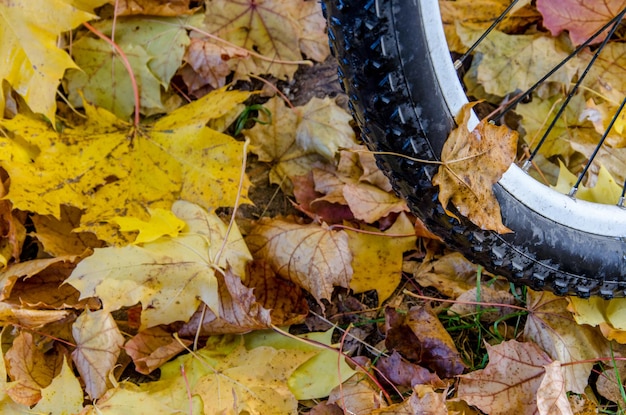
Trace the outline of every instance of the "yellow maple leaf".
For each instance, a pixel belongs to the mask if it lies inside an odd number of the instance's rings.
[[[31,409],[34,413],[57,414],[72,414],[79,413],[83,407],[83,390],[79,381],[75,376],[67,361],[64,356],[61,372],[52,381],[49,386],[41,390],[42,399]]]
[[[219,314],[220,303],[215,267],[226,268],[228,263],[237,275],[245,275],[245,264],[251,257],[236,226],[232,228],[226,240],[226,225],[213,213],[209,214],[201,208],[188,202],[178,201],[173,206],[174,213],[187,223],[187,232],[175,238],[167,237],[138,246],[96,248],[93,255],[81,261],[66,281],[81,292],[81,298],[96,296],[101,299],[104,309],[113,311],[123,307],[142,303],[141,327],[145,328],[177,321],[187,321],[203,301],[215,314]]]
[[[111,221],[115,223],[119,226],[121,231],[140,231],[133,243],[137,244],[154,241],[161,237],[166,235],[174,237],[178,235],[180,231],[184,228],[185,223],[168,210],[156,208],[158,209],[149,209],[150,213],[150,219],[148,222],[132,217],[114,217]]]
[[[80,24],[97,17],[89,13],[78,10],[67,0],[17,0],[9,2],[0,2],[0,38],[2,42],[0,49],[0,81],[4,79],[23,97],[33,111],[44,114],[49,120],[54,120],[56,108],[55,98],[58,85],[66,69],[77,68],[67,53],[57,47],[57,38],[62,32],[71,30]],[[0,115],[4,112],[4,94],[0,94]]]
[[[377,290],[379,304],[385,301],[394,291],[400,283],[402,274],[402,253],[415,248],[416,237],[413,226],[405,214],[400,214],[392,227],[379,234],[370,234],[347,230],[351,250],[353,254],[352,266],[354,271],[353,277],[350,283],[350,288],[358,293],[373,289]],[[378,231],[377,229],[368,227],[366,230]],[[413,235],[403,237],[397,235]]]
[[[1,120],[0,125],[12,133],[12,138],[0,137],[0,145],[6,145],[12,153],[0,155],[0,165],[8,172],[12,183],[7,196],[18,209],[60,217],[60,206],[64,204],[85,210],[79,230],[95,232],[99,238],[111,242],[117,242],[117,234],[104,226],[104,222],[120,216],[128,216],[147,221],[149,217],[148,208],[169,208],[174,200],[181,198],[198,203],[209,209],[225,206],[233,206],[239,195],[238,179],[241,174],[244,144],[204,126],[209,119],[222,117],[248,97],[250,93],[219,90],[160,119],[152,126],[135,129],[104,110],[85,105],[89,120],[86,124],[57,133],[41,122],[19,115],[11,120]],[[241,190],[241,201],[246,203],[249,180],[244,177]]]
[[[494,126],[483,120],[472,132],[468,130],[467,124],[470,118],[472,104],[465,105],[457,119],[459,127],[453,130],[444,144],[441,157],[442,164],[431,182],[440,187],[439,200],[449,215],[456,216],[446,209],[450,199],[461,214],[483,229],[490,229],[502,233],[511,232],[502,222],[499,204],[491,188],[514,161],[517,148],[517,133],[504,126]]]

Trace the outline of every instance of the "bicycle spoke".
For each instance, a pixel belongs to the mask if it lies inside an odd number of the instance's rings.
[[[467,57],[471,55],[477,46],[491,33],[513,8],[519,0],[513,0],[511,4],[494,20],[490,26],[474,43],[463,55],[454,62],[454,68],[458,71]]]
[[[619,25],[621,19],[626,13],[626,8],[618,16],[619,18],[613,25],[609,33],[595,52],[592,58],[568,94],[564,102],[560,107],[557,113],[544,133],[542,137],[528,159],[524,164],[522,168],[523,170],[527,171],[531,164],[531,162],[538,153],[561,116],[576,93],[579,87],[588,74],[591,68],[615,31]]]
[[[573,186],[568,194],[570,197],[574,197],[583,179],[600,149],[607,137],[610,131],[617,120],[622,110],[626,104],[626,96],[621,103],[618,109],[614,115],[600,140],[590,157],[582,171],[579,175],[576,182]]]

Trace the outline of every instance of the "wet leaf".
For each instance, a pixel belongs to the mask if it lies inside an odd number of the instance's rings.
[[[453,131],[445,142],[441,157],[443,162],[433,180],[433,184],[440,186],[439,200],[445,208],[451,200],[460,213],[483,229],[495,230],[500,233],[511,232],[502,222],[499,205],[491,188],[509,167],[514,160],[517,148],[517,134],[504,126],[494,126],[483,120],[472,132],[468,131],[467,124],[470,118],[472,104],[464,106],[457,120],[458,128]],[[449,215],[455,216],[452,212],[446,210]]]

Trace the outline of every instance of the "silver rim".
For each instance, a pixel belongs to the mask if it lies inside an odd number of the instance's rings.
[[[613,237],[626,237],[626,210],[617,206],[599,204],[571,198],[552,189],[536,181],[516,165],[512,165],[503,176],[499,182],[502,187],[523,205],[543,216],[561,225],[602,236]],[[448,107],[452,114],[457,114],[468,100],[458,79],[449,54],[441,20],[438,0],[422,0],[418,2],[426,31],[426,39],[437,78]],[[479,122],[475,114],[470,122],[471,129]]]

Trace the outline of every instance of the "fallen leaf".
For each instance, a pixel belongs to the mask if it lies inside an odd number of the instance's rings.
[[[144,415],[167,414],[186,411],[196,414],[202,413],[202,402],[196,395],[189,399],[183,384],[180,390],[184,394],[185,400],[184,405],[173,406],[163,396],[145,391],[146,388],[136,385],[131,382],[120,382],[117,387],[109,389],[105,394],[91,405],[86,406],[80,415],[112,415],[123,414]],[[141,386],[148,386],[152,385],[150,382]],[[177,391],[172,391],[169,395],[173,395]]]
[[[106,221],[117,216],[125,216],[148,220],[147,208],[169,209],[174,200],[181,198],[203,205],[208,210],[240,201],[247,202],[248,179],[244,178],[240,192],[237,184],[233,184],[233,177],[240,178],[244,144],[226,135],[205,127],[208,120],[222,117],[248,97],[250,93],[218,90],[161,118],[153,126],[137,131],[103,109],[86,106],[87,122],[75,128],[67,128],[61,133],[54,132],[45,123],[19,115],[10,120],[0,120],[0,124],[13,134],[14,140],[0,136],[0,142],[9,144],[15,153],[23,153],[24,147],[37,146],[39,154],[23,162],[12,160],[1,161],[1,165],[8,172],[12,182],[21,185],[10,187],[8,196],[15,208],[60,218],[60,205],[69,205],[85,210],[78,231],[92,230],[102,239],[112,243],[120,242],[117,228],[111,236],[111,226]],[[28,146],[21,140],[32,140],[33,135],[37,141]]]
[[[287,381],[294,370],[312,356],[313,352],[307,352],[283,349],[279,350],[262,346],[247,351],[242,345],[219,360],[214,359],[204,361],[211,368],[211,372],[204,375],[197,382],[192,392],[201,396],[204,401],[204,411],[208,414],[226,413],[232,409],[236,413],[247,412],[251,414],[295,414],[297,409],[297,401],[287,386]]]
[[[504,317],[509,314],[516,312],[516,310],[505,306],[515,304],[515,298],[510,292],[492,288],[488,286],[481,286],[479,291],[476,287],[472,288],[460,295],[448,310],[448,316],[458,315],[463,316],[478,314],[481,321],[492,323]],[[476,302],[487,303],[484,305],[468,304],[472,302]]]
[[[272,167],[270,171],[270,183],[280,185],[283,190],[291,193],[292,187],[289,177],[307,175],[315,165],[321,164],[326,160],[319,154],[304,150],[296,141],[295,129],[299,118],[294,110],[287,108],[283,100],[277,97],[273,97],[263,105],[272,113],[271,119],[264,113],[259,114],[259,118],[262,122],[257,122],[252,129],[244,130],[243,134],[250,140],[250,151],[257,155],[260,161],[271,163]]]
[[[588,299],[583,299],[575,297],[568,297],[568,311],[572,312],[576,322],[580,325],[598,326],[605,337],[609,340],[614,340],[622,344],[626,344],[626,316],[624,313],[626,309],[626,299],[618,298],[617,299],[605,300],[599,297],[592,297]]]
[[[371,415],[383,415],[412,414],[419,415],[423,414],[434,415],[448,415],[449,412],[446,406],[446,399],[444,394],[435,392],[431,386],[423,385],[416,385],[412,394],[401,403],[392,405],[386,408],[373,411]]]
[[[293,192],[297,202],[296,208],[315,220],[319,222],[324,222],[330,224],[336,224],[343,223],[344,220],[350,221],[355,217],[348,206],[337,203],[332,203],[326,200],[320,200],[325,195],[315,190],[315,184],[312,171],[305,175],[290,177],[293,184]]]
[[[546,372],[537,391],[537,406],[540,415],[573,415],[572,409],[568,400],[561,364],[558,360],[544,366]]]
[[[276,326],[286,326],[300,323],[308,314],[309,307],[303,290],[292,282],[277,277],[271,267],[266,261],[259,260],[255,260],[248,263],[247,277],[245,281],[245,285],[253,290],[257,302],[264,308],[270,310],[272,324]]]
[[[344,358],[337,349],[337,345],[332,345],[332,338],[334,327],[324,332],[312,332],[296,337],[289,337],[275,331],[255,331],[244,336],[246,348],[253,349],[261,346],[282,349],[315,353],[312,357],[297,368],[289,377],[288,384],[291,391],[298,400],[318,399],[328,396],[334,388],[338,387],[345,381],[356,373],[346,362]],[[313,345],[309,341],[315,342]]]
[[[299,4],[295,17],[302,31],[299,41],[299,45],[302,52],[305,56],[318,62],[324,62],[330,54],[330,50],[326,30],[326,21],[321,13],[319,5],[314,2],[304,1]]]
[[[152,242],[164,236],[176,237],[185,226],[185,222],[180,219],[169,210],[157,208],[155,209],[149,209],[150,217],[149,221],[144,221],[140,219],[132,217],[115,217],[109,220],[119,226],[120,230],[125,232],[134,231],[138,231],[138,235],[134,241],[135,244],[141,244],[147,242]]]
[[[379,358],[376,364],[377,371],[381,373],[383,378],[401,391],[409,390],[418,385],[429,385],[440,388],[445,386],[441,379],[434,373],[423,367],[410,362],[403,358],[395,349],[390,356],[383,356]]]
[[[444,1],[440,2],[441,15],[447,42],[451,51],[465,53],[466,47],[457,34],[457,25],[474,30],[486,30],[494,19],[498,18],[510,3],[506,0],[458,0],[454,2]],[[521,29],[540,20],[540,15],[534,7],[529,7],[530,0],[517,2],[513,10],[506,14],[498,26],[499,30],[506,33],[519,33]]]
[[[345,231],[335,231],[323,226],[313,224],[302,225],[279,219],[273,220],[262,218],[245,239],[254,257],[259,259],[263,259],[272,266],[277,275],[290,281],[310,292],[317,300],[330,299],[334,286],[340,286],[348,288],[353,272],[351,264],[353,256],[349,248],[348,236]]]
[[[72,231],[80,225],[80,220],[82,213],[80,210],[67,205],[62,205],[60,209],[60,220],[51,215],[41,215],[37,214],[31,215],[31,219],[35,228],[35,236],[43,245],[44,251],[53,256],[75,255],[79,255],[83,253],[89,248],[98,248],[104,246],[104,242],[99,240],[94,233],[86,232],[74,232]]]
[[[262,3],[257,3],[252,1],[236,2],[225,0],[213,0],[206,3],[204,29],[208,32],[231,44],[254,53],[254,55],[244,59],[233,59],[230,63],[237,79],[247,79],[249,74],[270,74],[277,78],[284,79],[291,79],[297,68],[299,62],[302,58],[299,46],[299,39],[301,35],[301,30],[295,19],[298,14],[300,2],[288,2],[277,0],[267,0]]]
[[[594,360],[601,356],[610,356],[608,341],[593,327],[577,324],[567,309],[568,303],[566,299],[547,292],[536,292],[528,289],[527,300],[528,315],[524,330],[524,339],[532,341],[540,347],[553,359],[561,362],[565,381],[565,389],[572,392],[582,394],[587,386],[589,376],[594,365]]]
[[[355,145],[355,135],[354,130],[350,124],[352,117],[347,111],[336,104],[334,100],[328,97],[321,99],[314,97],[308,103],[301,107],[297,107],[298,123],[296,130],[296,141],[300,147],[307,151],[311,151],[319,154],[328,160],[333,160],[339,148],[353,148]]]
[[[562,30],[567,30],[573,43],[577,45],[584,43],[586,40],[614,17],[618,15],[626,5],[625,0],[606,0],[599,2],[588,3],[582,0],[560,0],[556,2],[545,0],[537,0],[537,8],[543,16],[543,25],[550,30],[553,36],[558,35]],[[594,39],[593,43],[599,43],[603,41],[607,34],[608,30]]]
[[[190,0],[170,0],[166,1],[158,0],[121,0],[116,3],[116,16],[139,15],[174,16],[178,16],[190,13],[194,11],[190,7]]]
[[[182,74],[183,78],[190,91],[193,93],[208,85],[214,89],[223,87],[226,83],[226,76],[230,74],[230,69],[228,64],[228,60],[234,57],[244,57],[245,55],[238,49],[224,45],[218,45],[210,41],[196,38],[192,38],[188,47],[185,53],[184,59],[194,71],[186,71],[183,67]]]
[[[55,414],[74,414],[78,413],[82,410],[84,401],[83,392],[80,382],[75,376],[64,355],[61,371],[52,381],[49,385],[41,390],[42,397],[32,410],[34,413]]]
[[[494,30],[477,48],[480,58],[473,60],[472,65],[465,78],[474,77],[486,93],[502,97],[519,90],[526,91],[554,67],[562,62],[568,56],[571,51],[570,45],[562,39],[549,37],[542,34],[510,35]],[[560,70],[550,77],[550,81],[559,83],[567,87],[578,71],[577,65],[570,61]],[[466,48],[471,46],[485,30],[475,30],[465,29],[461,26],[457,26],[457,31]],[[500,70],[507,67],[506,71]]]
[[[406,358],[429,368],[442,378],[452,377],[461,374],[465,368],[454,342],[437,317],[425,307],[412,307],[406,315],[400,316],[394,309],[386,308],[386,328],[387,336],[385,344],[388,349],[396,349]],[[417,359],[404,351],[412,348],[415,341],[419,346],[417,353]],[[415,339],[411,342],[406,334],[412,335]]]
[[[392,295],[400,283],[402,276],[402,267],[403,253],[410,250],[415,249],[416,238],[413,234],[413,225],[405,214],[400,214],[391,228],[383,232],[371,227],[364,227],[362,232],[346,229],[349,240],[349,245],[353,255],[352,264],[353,276],[350,282],[350,287],[355,293],[359,293],[374,289],[378,291],[378,303],[381,304]]]
[[[124,349],[133,360],[137,372],[144,374],[148,374],[181,352],[185,350],[185,346],[192,344],[192,341],[184,339],[175,339],[171,333],[159,326],[146,329],[140,332],[131,339],[124,345]]]
[[[472,103],[463,107],[457,119],[458,126],[450,135],[444,145],[441,156],[442,164],[433,179],[433,184],[440,186],[439,201],[445,208],[451,200],[461,214],[483,229],[495,230],[500,233],[511,232],[502,222],[499,205],[491,188],[509,167],[514,160],[517,148],[517,134],[504,126],[494,126],[483,120],[472,132],[468,131],[467,124],[470,118]],[[449,215],[456,216],[447,209]]]
[[[187,321],[202,303],[217,312],[220,307],[215,267],[226,268],[228,263],[238,275],[244,275],[246,263],[251,257],[235,224],[231,229],[225,242],[227,227],[214,213],[209,214],[198,206],[188,202],[177,201],[172,208],[174,213],[187,224],[186,232],[177,238],[166,237],[140,246],[111,247],[95,249],[93,255],[82,260],[66,281],[81,292],[81,298],[99,297],[105,310],[112,311],[142,302],[141,329],[177,321]]]
[[[472,405],[491,415],[507,415],[511,413],[533,415],[537,413],[537,392],[543,380],[546,371],[544,367],[552,362],[548,356],[535,344],[531,342],[520,343],[513,339],[495,346],[485,344],[489,357],[489,362],[485,369],[477,370],[465,375],[461,375],[458,390],[458,398],[463,400]]]
[[[405,264],[404,271],[412,274],[418,284],[423,287],[433,287],[446,296],[455,299],[469,290],[476,287],[476,279],[478,275],[478,266],[470,262],[459,252],[450,253],[438,258],[428,256],[420,263],[412,261]]]
[[[184,15],[170,18],[153,17],[149,19],[133,17],[116,21],[114,37],[112,20],[108,19],[94,24],[95,28],[107,36],[113,36],[117,45],[123,50],[132,69],[140,93],[139,101],[141,112],[148,115],[167,112],[162,98],[161,87],[168,89],[171,80],[181,64],[186,47],[189,43]],[[99,38],[85,36],[73,42],[72,54],[80,70],[69,71],[65,77],[70,101],[75,107],[82,107],[84,100],[107,110],[126,121],[134,111],[135,101],[132,82],[123,61],[117,52],[113,52],[110,44]]]
[[[205,310],[201,307],[178,332],[182,336],[229,334],[240,334],[255,330],[268,329],[272,324],[270,310],[263,307],[256,299],[254,290],[243,285],[239,277],[234,275],[228,267],[224,272],[217,272],[215,275],[218,285],[219,309],[214,311],[210,309]]]
[[[356,373],[350,378],[332,390],[328,397],[328,404],[334,404],[342,408],[344,414],[367,415],[375,413],[377,409],[387,406],[385,402],[381,397],[380,393],[372,384],[370,379],[363,373]]]
[[[82,23],[95,18],[93,14],[78,10],[70,2],[62,0],[20,0],[0,3],[0,36],[2,43],[0,50],[0,61],[4,63],[0,69],[0,81],[5,80],[23,97],[30,108],[35,112],[42,113],[51,121],[55,119],[56,103],[55,99],[59,82],[68,68],[78,68],[66,52],[57,47],[57,38],[61,33],[75,28]],[[4,93],[0,93],[0,114],[4,114],[5,104]]]
[[[405,201],[397,197],[396,195],[369,184],[365,183],[354,184],[348,183],[342,189],[343,195],[348,205],[356,218],[362,220],[367,223],[374,223],[379,219],[393,213],[408,212],[408,208]]]
[[[77,318],[72,327],[72,333],[77,347],[72,353],[72,358],[85,385],[85,390],[92,399],[96,399],[102,396],[110,386],[109,375],[114,368],[124,343],[124,339],[110,313],[104,310],[99,310],[92,312],[87,310]]]
[[[57,349],[47,354],[38,347],[31,333],[22,331],[15,338],[11,347],[5,354],[5,359],[7,366],[7,372],[11,380],[15,382],[6,392],[17,404],[35,405],[42,397],[41,390],[49,386],[55,376],[60,372],[64,357]]]
[[[596,387],[599,394],[610,401],[618,403],[623,401],[621,386],[622,382],[621,379],[624,379],[626,375],[626,362],[623,360],[617,360],[610,362],[610,366],[608,365],[601,372],[596,382]]]

